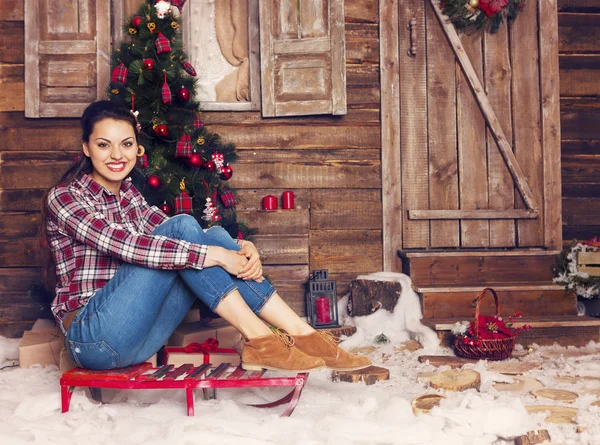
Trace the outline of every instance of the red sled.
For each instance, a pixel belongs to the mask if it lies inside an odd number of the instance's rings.
[[[172,364],[153,369],[151,363],[143,363],[124,368],[102,371],[98,371],[75,368],[63,374],[60,380],[61,389],[62,413],[68,412],[73,391],[75,387],[88,387],[92,390],[96,388],[137,389],[185,389],[186,393],[188,416],[194,416],[194,389],[202,387],[205,399],[216,398],[216,388],[279,387],[290,387],[294,388],[287,395],[271,403],[250,405],[259,408],[270,408],[284,404],[288,404],[281,416],[291,416],[297,404],[309,373],[299,373],[293,377],[263,377],[265,370],[259,371],[245,371],[239,366],[232,366],[228,363],[223,363],[215,367],[208,362],[197,367],[188,363],[175,368]]]

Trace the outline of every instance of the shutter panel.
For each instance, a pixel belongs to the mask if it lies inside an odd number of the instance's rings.
[[[110,64],[110,17],[109,0],[76,0],[66,1],[44,0],[25,0],[25,117],[79,117],[88,104],[105,95],[105,89],[109,82]]]
[[[344,14],[343,9],[343,0],[260,0],[261,79],[262,83],[262,103],[263,117],[317,114],[346,115]]]

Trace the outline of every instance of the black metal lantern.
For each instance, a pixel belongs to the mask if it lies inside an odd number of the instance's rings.
[[[336,284],[334,280],[328,280],[328,270],[315,270],[312,274],[308,282],[308,291],[306,295],[306,311],[309,324],[316,329],[325,328],[339,327],[337,301]]]

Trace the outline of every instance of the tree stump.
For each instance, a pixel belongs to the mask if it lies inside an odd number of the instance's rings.
[[[528,393],[532,391],[544,388],[543,384],[537,380],[533,378],[525,376],[513,376],[514,383],[496,383],[492,386],[498,391],[515,392],[524,393]]]
[[[548,412],[550,413],[545,419],[546,422],[558,424],[575,424],[574,418],[577,414],[577,410],[576,408],[560,406],[556,405],[536,405],[532,406],[525,406],[525,407],[529,414],[533,414],[541,412]]]
[[[442,356],[425,355],[417,357],[420,363],[424,363],[428,362],[432,365],[436,367],[447,365],[454,369],[455,368],[461,368],[464,364],[473,363],[477,363],[478,360],[464,358],[460,357],[450,356]]]
[[[439,405],[442,399],[446,398],[445,396],[438,394],[426,394],[418,397],[412,400],[411,404],[413,413],[416,415],[423,413],[427,413],[434,407]]]
[[[515,445],[532,445],[539,444],[545,441],[550,441],[550,436],[547,430],[543,429],[541,430],[529,431],[529,432],[516,438],[515,441]]]
[[[460,371],[456,370],[451,370],[440,372],[436,372],[434,375],[430,377],[429,382],[430,386],[437,389],[442,389],[450,391],[462,391],[473,388],[479,390],[481,382],[480,374],[474,370],[469,369]]]
[[[353,280],[350,287],[351,293],[349,300],[349,314],[353,316],[359,316],[368,315],[382,308],[392,312],[396,305],[402,290],[400,282],[386,281],[362,280]]]
[[[492,362],[488,364],[488,370],[502,374],[510,375],[514,375],[523,374],[532,370],[537,369],[541,369],[541,364],[537,362]]]
[[[363,382],[367,385],[372,385],[378,381],[389,380],[389,370],[385,368],[374,366],[370,366],[361,370],[349,371],[333,371],[332,376],[332,381],[337,382],[348,382],[352,383],[359,382]]]
[[[578,397],[578,394],[570,391],[556,389],[546,388],[531,391],[531,394],[538,398],[548,399],[557,401],[568,402],[570,403],[575,401]]]

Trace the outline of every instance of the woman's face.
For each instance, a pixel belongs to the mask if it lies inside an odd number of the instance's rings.
[[[106,118],[96,123],[89,139],[89,143],[83,142],[83,153],[90,158],[94,169],[89,176],[117,196],[122,182],[129,174],[135,166],[138,147],[134,129],[129,122]]]

